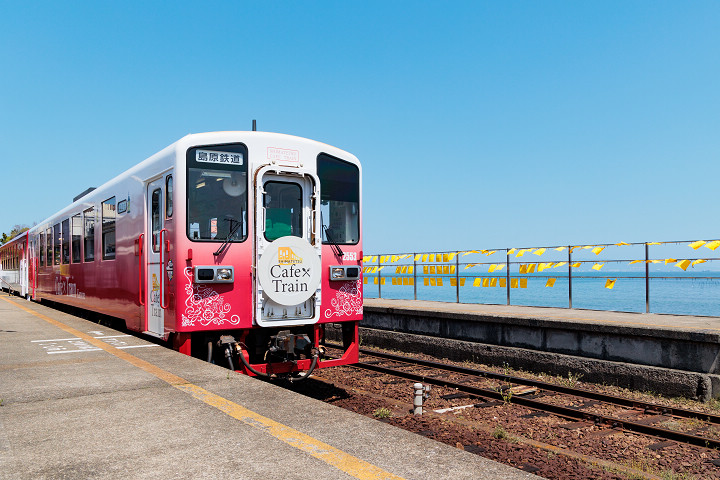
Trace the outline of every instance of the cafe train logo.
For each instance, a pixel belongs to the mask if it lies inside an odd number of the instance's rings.
[[[278,247],[278,264],[283,265],[302,264],[303,260],[302,258],[297,256],[290,247]]]

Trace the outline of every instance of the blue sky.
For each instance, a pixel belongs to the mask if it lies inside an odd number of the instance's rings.
[[[259,129],[298,135],[326,142],[356,154],[364,164],[364,237],[366,252],[399,252],[718,238],[718,184],[720,169],[720,3],[713,1],[479,2],[243,2],[2,2],[3,27],[0,33],[0,135],[3,205],[0,209],[0,231],[43,220],[89,186],[98,185],[190,132],[247,129],[256,118]]]

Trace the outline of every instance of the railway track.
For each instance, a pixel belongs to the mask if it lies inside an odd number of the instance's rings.
[[[670,441],[714,449],[720,449],[720,438],[702,435],[715,426],[720,426],[720,416],[633,400],[627,398],[512,376],[493,372],[450,365],[443,363],[361,349],[362,361],[353,367],[437,386],[448,387],[483,401],[475,404],[476,408],[486,406],[492,402],[505,402],[527,407],[536,411],[549,413],[569,420],[593,423],[597,425],[651,436]],[[693,421],[693,428],[689,431],[681,431],[660,427],[655,424],[684,419]],[[502,388],[489,388],[472,384],[482,383],[486,378],[504,382]],[[524,395],[512,394],[514,387],[533,387],[537,389],[534,393]],[[621,413],[609,414],[596,412],[609,405],[610,410],[631,409]]]

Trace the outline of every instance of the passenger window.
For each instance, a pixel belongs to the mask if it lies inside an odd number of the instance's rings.
[[[47,227],[45,236],[46,240],[46,266],[51,266],[53,262],[52,260],[53,256],[52,229]]]
[[[94,207],[83,211],[84,223],[84,262],[90,262],[94,261],[94,254],[95,218]]]
[[[264,188],[265,190],[264,202],[265,212],[265,236],[267,240],[272,241],[278,238],[286,236],[293,236],[302,237],[302,192],[300,184],[283,182],[272,181],[266,183]]]
[[[53,253],[54,265],[60,265],[61,261],[61,231],[60,224],[55,224],[53,228],[53,242],[54,248]]]
[[[115,196],[101,203],[102,225],[102,239],[103,259],[115,259],[116,239],[115,231],[116,205],[116,201]]]
[[[70,264],[70,231],[69,219],[67,219],[62,222],[62,264]]]
[[[40,232],[39,235],[39,264],[40,266],[44,266],[45,262],[45,236],[44,232]]]
[[[72,227],[72,263],[80,263],[82,260],[82,219],[80,213],[71,218],[72,222],[71,229]]]
[[[166,200],[165,204],[166,206],[165,213],[165,217],[168,218],[172,217],[173,213],[173,199],[172,201],[173,193],[173,177],[169,175],[166,179]]]

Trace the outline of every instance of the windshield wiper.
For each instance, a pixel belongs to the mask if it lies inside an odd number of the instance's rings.
[[[339,246],[332,238],[327,227],[324,224],[322,227],[325,233],[326,238],[330,244],[332,249],[336,256],[342,258],[343,254],[343,252],[340,248]]]
[[[230,222],[230,231],[228,235],[224,241],[218,249],[218,250],[213,253],[214,256],[217,256],[221,254],[226,250],[230,243],[230,240],[234,234],[235,234],[242,224],[243,222],[227,218],[223,220]],[[233,222],[238,222],[234,225],[233,227]]]

